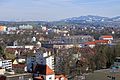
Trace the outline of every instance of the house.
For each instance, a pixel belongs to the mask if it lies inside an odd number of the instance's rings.
[[[36,65],[34,72],[35,73],[37,73],[35,74],[39,76],[37,77],[35,77],[34,80],[68,80],[66,76],[61,74],[58,75],[58,73],[56,76],[53,70],[52,69],[51,70],[49,66],[45,65]]]
[[[34,79],[35,80],[57,80],[55,79],[54,64],[54,57],[50,50],[45,50],[45,52],[43,53],[39,52],[41,51],[36,50],[36,52],[34,56],[32,57],[27,58],[27,68],[28,72],[33,73]],[[60,80],[61,79],[62,80],[60,76],[59,79],[57,75],[56,79],[57,78]]]
[[[31,39],[32,42],[36,42],[36,37],[32,37],[32,41]]]
[[[38,64],[44,65],[48,65],[53,71],[54,69],[54,55],[51,54],[53,53],[49,50],[47,50],[43,53],[40,52],[36,50],[35,52],[36,52],[34,56],[30,57],[27,58],[27,70],[31,72],[32,69],[33,71],[32,66],[34,67]]]
[[[7,28],[6,26],[1,26],[0,24],[0,32],[5,32]]]
[[[4,75],[5,73],[5,69],[4,69],[0,67],[0,75]],[[0,78],[0,80],[1,80],[1,79]]]
[[[111,44],[111,41],[107,40],[94,40],[96,41],[86,42],[85,41],[84,45],[90,47],[90,48],[94,48],[97,44],[102,45]]]
[[[41,24],[41,27],[42,31],[47,31],[47,27],[46,26],[42,26]]]
[[[14,74],[14,71],[12,69],[13,65],[12,67],[12,60],[0,60],[0,74],[6,74],[4,73],[10,74]]]
[[[7,27],[7,31],[16,31],[17,29],[17,27]]]
[[[95,40],[95,43],[98,44],[111,44],[111,41],[109,40]]]
[[[32,74],[28,73],[23,73],[21,74],[17,74],[11,75],[7,75],[5,80],[34,80],[32,78]],[[1,78],[0,80],[2,80]]]
[[[26,61],[25,59],[15,59],[12,64],[12,69],[17,73],[23,73],[27,71],[26,68],[25,60]]]
[[[54,68],[54,55],[53,57],[50,51],[46,51],[45,53],[42,53],[38,51],[36,51],[35,56],[28,58],[27,59],[27,68],[28,72],[32,72],[33,73],[36,80],[40,80],[41,75],[45,80],[54,80],[55,79]]]
[[[55,80],[68,80],[66,76],[61,74],[59,75],[55,75]]]
[[[95,41],[91,41],[93,42],[85,42],[84,44],[85,46],[89,46],[90,48],[94,48],[96,44]]]
[[[35,77],[34,80],[68,80],[66,76],[61,74],[58,75],[58,73],[56,76],[53,70],[48,67],[50,66],[44,65],[37,65],[35,68],[34,74],[35,73],[37,73],[38,77]]]
[[[112,41],[113,40],[113,36],[109,35],[104,35],[100,37],[99,36],[99,40],[108,40]]]
[[[7,70],[12,70],[12,60],[2,60],[2,68],[6,69]]]
[[[36,74],[33,74],[39,76],[34,78],[40,80],[40,78],[43,78],[41,80],[54,80],[55,78],[55,74],[53,70],[51,69],[50,68],[48,65],[43,65],[37,64],[34,70],[34,73]]]
[[[54,42],[59,43],[68,43],[75,44],[79,44],[84,42],[93,41],[94,39],[92,36],[88,35],[78,35],[76,36],[67,36],[57,37],[53,40],[53,44]]]
[[[34,46],[32,45],[27,45],[23,46],[6,46],[5,51],[6,52],[13,54],[17,57],[26,58],[26,53],[29,53],[34,52]]]
[[[33,29],[33,26],[31,25],[21,25],[20,24],[19,29]]]
[[[25,71],[25,69],[26,65],[24,64],[15,64],[11,65],[13,66],[13,71],[14,69],[15,73],[24,73]]]
[[[55,43],[57,44],[53,44],[53,48],[55,48],[59,49],[64,48],[68,49],[74,47],[74,44],[70,44],[60,43]]]

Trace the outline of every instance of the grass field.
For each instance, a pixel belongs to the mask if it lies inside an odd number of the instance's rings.
[[[111,72],[110,70],[99,70],[101,71],[96,71],[93,73],[91,73],[86,76],[86,80],[113,80],[107,77],[108,76],[114,76],[115,78],[115,80],[120,80],[120,71],[118,72],[119,71],[115,72]]]

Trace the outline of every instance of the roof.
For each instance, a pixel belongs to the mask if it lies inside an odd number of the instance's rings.
[[[95,41],[83,43],[89,45],[94,45],[98,43],[108,43],[109,40],[95,40]]]
[[[35,77],[35,80],[44,80],[43,76],[38,76],[40,77]]]
[[[116,59],[120,59],[120,57],[116,57]]]
[[[105,36],[101,36],[101,38],[113,38],[113,36],[109,35],[103,35]]]
[[[13,62],[13,64],[19,64],[17,60],[15,59]]]
[[[13,68],[23,68],[24,69],[25,68],[25,64],[13,64],[13,66],[12,64]]]
[[[0,75],[0,80],[6,80],[6,76],[2,75]]]
[[[85,53],[94,55],[95,53],[94,49],[87,47],[89,48],[80,48],[80,52],[83,53]]]
[[[109,40],[95,40],[95,43],[108,43]]]
[[[42,65],[38,64],[38,66],[37,64],[34,71],[35,73],[39,72],[39,74],[48,75],[54,74],[54,71],[51,69],[50,68],[48,65]]]
[[[85,44],[89,45],[93,45],[97,44],[93,41],[91,42],[86,42]]]
[[[68,80],[66,76],[61,74],[62,75],[55,75],[55,79],[57,79],[58,78],[60,79],[58,80],[62,80],[60,78],[63,78],[65,79],[63,80]]]

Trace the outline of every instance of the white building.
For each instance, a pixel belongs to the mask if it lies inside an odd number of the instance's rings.
[[[38,41],[36,44],[36,47],[39,49],[41,46],[41,42]]]
[[[2,60],[2,68],[6,69],[7,70],[12,70],[12,60]]]
[[[27,70],[30,71],[32,70],[32,64],[34,66],[36,71],[40,71],[39,74],[39,76],[43,76],[45,80],[54,80],[55,79],[54,68],[54,57],[51,53],[51,51],[47,51],[44,53],[43,53],[36,51],[35,56],[33,57],[28,58],[27,61]],[[42,70],[39,69],[43,68],[42,69]]]
[[[32,41],[31,39],[32,42],[36,42],[36,37],[32,37]]]
[[[0,75],[4,75],[5,73],[5,69],[0,69]]]
[[[17,29],[17,27],[9,27],[8,26],[7,31],[16,31]]]
[[[34,47],[33,45],[25,45],[26,46],[23,48],[28,49],[32,50]]]
[[[51,70],[49,66],[45,65],[37,65],[35,69],[36,69],[35,72],[37,71],[38,73],[39,71],[38,75],[40,76],[34,77],[39,80],[55,80],[55,74],[53,70],[52,69]],[[41,78],[42,79],[40,79],[40,78]]]
[[[45,26],[41,26],[42,30],[45,31],[47,30],[47,27]]]
[[[19,29],[33,29],[33,26],[31,25],[21,25],[20,24]]]
[[[104,35],[102,36],[98,39],[103,40],[111,40],[109,41],[113,40],[113,36],[109,35]]]
[[[4,32],[8,29],[7,28],[6,26],[1,26],[0,24],[0,32]]]

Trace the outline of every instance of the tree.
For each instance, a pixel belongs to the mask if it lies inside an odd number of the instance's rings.
[[[3,56],[4,52],[4,48],[3,50],[2,46],[0,46],[0,56]]]
[[[5,53],[5,58],[8,59],[14,60],[15,59],[15,55],[11,53]]]

